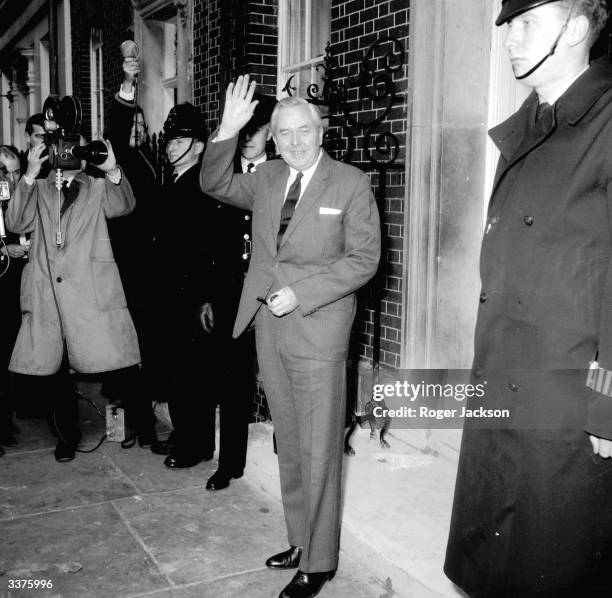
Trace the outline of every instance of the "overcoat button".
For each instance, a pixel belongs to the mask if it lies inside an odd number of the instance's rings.
[[[476,367],[475,369],[474,367],[473,374],[474,378],[478,379],[482,377],[484,373],[482,369],[478,367]]]
[[[517,384],[509,382],[508,384],[508,388],[513,392],[517,392],[519,388],[519,387]]]
[[[525,224],[528,226],[529,226],[533,225],[534,219],[532,216],[525,216],[523,219]]]
[[[59,275],[56,279],[57,282],[60,283],[62,282],[62,277],[59,277]]]
[[[487,293],[483,292],[482,292],[479,297],[480,303],[485,303],[488,298],[488,297]]]

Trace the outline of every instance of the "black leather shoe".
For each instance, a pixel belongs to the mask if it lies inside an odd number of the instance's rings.
[[[69,445],[61,441],[56,445],[54,453],[55,459],[59,462],[68,462],[73,460],[75,456],[75,450],[74,446]]]
[[[243,476],[243,470],[235,474],[227,474],[223,469],[218,469],[209,479],[207,482],[206,487],[207,490],[220,490],[228,487],[231,479],[237,479]]]
[[[135,433],[131,432],[127,434],[125,439],[120,443],[121,448],[126,449],[132,448],[136,443],[137,438]]]
[[[274,569],[289,569],[298,567],[302,552],[302,547],[298,546],[291,546],[288,550],[274,555],[266,560],[266,567]]]
[[[279,598],[312,598],[318,595],[326,581],[333,579],[335,571],[309,573],[305,573],[299,570],[289,584],[284,589],[279,596]]]
[[[199,453],[185,453],[180,452],[176,453],[173,453],[166,457],[164,461],[165,466],[171,469],[175,469],[192,467],[203,461],[208,461],[213,458],[213,454],[207,454],[203,455]]]
[[[173,451],[175,445],[171,438],[166,439],[168,440],[157,440],[151,444],[151,450],[154,454],[163,455],[170,455]]]

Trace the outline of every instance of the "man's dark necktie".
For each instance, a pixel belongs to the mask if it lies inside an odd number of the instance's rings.
[[[78,195],[79,191],[79,184],[74,178],[69,186],[68,181],[64,180],[62,184],[62,189],[63,201],[61,206],[60,215],[63,215],[65,212],[76,199]]]
[[[247,164],[247,171],[245,171],[249,174],[251,174],[254,172],[255,164],[251,162]]]
[[[301,193],[301,180],[303,173],[299,171],[294,181],[290,187],[281,211],[280,225],[277,237],[277,249],[279,248],[283,236],[293,215]]]
[[[552,112],[552,107],[548,102],[543,102],[538,105],[536,111],[536,123],[544,118]]]

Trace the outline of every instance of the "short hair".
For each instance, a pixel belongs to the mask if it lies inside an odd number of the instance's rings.
[[[0,157],[4,157],[8,159],[14,159],[19,161],[19,155],[17,149],[12,146],[6,145],[0,145]]]
[[[321,115],[317,107],[303,98],[292,96],[286,97],[279,100],[273,110],[270,119],[270,129],[273,134],[275,134],[277,120],[279,111],[285,108],[300,106],[306,106],[311,113],[314,122],[317,127],[323,130],[324,126]]]
[[[588,19],[590,27],[587,42],[589,49],[593,46],[599,37],[607,22],[609,14],[607,0],[559,0],[556,5],[568,14],[571,13],[576,16],[580,15],[584,16]]]
[[[25,126],[25,130],[28,135],[30,135],[34,132],[33,128],[35,124],[44,128],[44,124],[45,120],[43,113],[36,113],[29,117],[27,121]]]

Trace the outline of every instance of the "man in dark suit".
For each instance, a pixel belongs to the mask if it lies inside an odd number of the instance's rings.
[[[290,548],[266,561],[269,568],[301,568],[281,594],[281,598],[307,598],[317,595],[325,582],[333,577],[338,563],[342,450],[345,409],[346,362],[350,332],[356,309],[355,292],[375,274],[380,256],[380,221],[367,175],[352,167],[332,160],[321,148],[324,128],[317,109],[301,98],[285,98],[277,104],[271,118],[271,132],[283,160],[271,160],[259,166],[255,175],[234,174],[232,162],[240,129],[249,121],[258,102],[252,100],[255,84],[242,76],[228,87],[221,124],[205,153],[200,180],[206,194],[253,212],[253,252],[234,328],[234,336],[240,336],[254,319],[258,360],[276,433],[282,494]]]
[[[171,180],[164,184],[162,202],[168,202],[168,206],[159,205],[152,258],[158,275],[152,278],[150,322],[147,327],[156,330],[157,341],[152,358],[152,371],[160,377],[158,386],[167,394],[169,410],[174,430],[169,441],[153,443],[153,453],[167,455],[164,464],[171,469],[185,468],[212,459],[214,451],[214,417],[210,416],[206,393],[214,393],[214,371],[210,334],[213,328],[212,299],[215,291],[214,268],[215,209],[213,203],[205,200],[199,185],[199,166],[206,139],[206,131],[199,110],[188,102],[176,106],[170,111],[164,125],[164,136],[167,143],[166,155],[173,170]]]
[[[213,402],[209,413],[214,419],[216,403],[220,408],[219,453],[219,467],[207,482],[206,489],[214,491],[229,487],[230,480],[242,477],[246,461],[248,434],[248,424],[251,416],[255,386],[255,344],[253,330],[249,330],[236,339],[232,339],[232,330],[246,273],[249,265],[252,245],[251,216],[250,212],[219,202],[215,205],[218,236],[215,245],[215,262],[218,283],[222,294],[214,305],[214,319],[213,340],[217,359],[218,389],[216,393],[207,395],[207,399]],[[258,166],[268,159],[267,146],[271,138],[269,122],[276,100],[269,96],[257,94],[258,103],[252,119],[241,131],[235,159],[235,172],[254,174]]]

